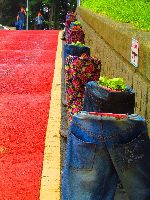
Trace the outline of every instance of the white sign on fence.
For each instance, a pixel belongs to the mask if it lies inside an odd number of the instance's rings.
[[[132,38],[131,54],[131,63],[136,67],[138,67],[138,63],[139,51],[139,43],[136,39]]]

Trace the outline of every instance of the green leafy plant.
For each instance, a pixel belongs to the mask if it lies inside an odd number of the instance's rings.
[[[90,0],[81,0],[81,6],[82,6],[91,10],[97,13],[98,13],[109,16],[111,18],[117,21],[121,21],[120,22],[133,24],[137,29],[142,30],[150,30],[150,1],[148,0],[118,0],[98,0],[94,1]]]
[[[123,79],[121,78],[115,78],[109,79],[106,77],[100,77],[100,80],[99,78],[98,84],[104,86],[113,90],[120,90],[125,91],[126,87],[126,86]]]
[[[81,26],[81,22],[77,21],[76,21],[72,23],[79,26]]]
[[[72,42],[71,45],[78,46],[82,47],[86,45],[78,41],[76,43]]]

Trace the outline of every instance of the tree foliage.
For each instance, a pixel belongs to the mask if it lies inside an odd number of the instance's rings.
[[[76,0],[29,0],[29,25],[30,29],[33,29],[34,27],[34,19],[36,16],[38,11],[40,11],[42,12],[45,19],[47,26],[48,24],[47,28],[54,29],[52,28],[59,29],[63,28],[63,22],[65,21],[65,17],[68,10],[75,10],[76,6]],[[2,23],[4,25],[12,26],[15,21],[16,21],[16,17],[19,10],[19,7],[22,6],[26,7],[26,0],[0,0],[0,23]]]

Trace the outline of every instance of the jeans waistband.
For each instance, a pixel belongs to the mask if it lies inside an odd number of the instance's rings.
[[[96,144],[100,144],[107,143],[107,145],[111,146],[119,144],[123,144],[129,142],[137,137],[141,134],[147,134],[147,126],[144,118],[139,115],[135,114],[130,115],[117,118],[116,115],[112,115],[106,114],[106,115],[98,113],[98,115],[87,113],[89,112],[83,111],[75,115],[74,115],[70,126],[70,130],[72,134],[86,142],[90,142]]]

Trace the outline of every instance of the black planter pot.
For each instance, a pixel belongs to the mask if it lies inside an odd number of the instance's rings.
[[[127,88],[125,91],[118,92],[112,91],[104,87],[97,84],[98,83],[93,81],[88,83],[87,82],[85,92],[83,109],[84,111],[93,112],[104,112],[113,113],[128,114],[132,114],[134,113],[135,101],[135,94],[132,88],[128,87]]]

